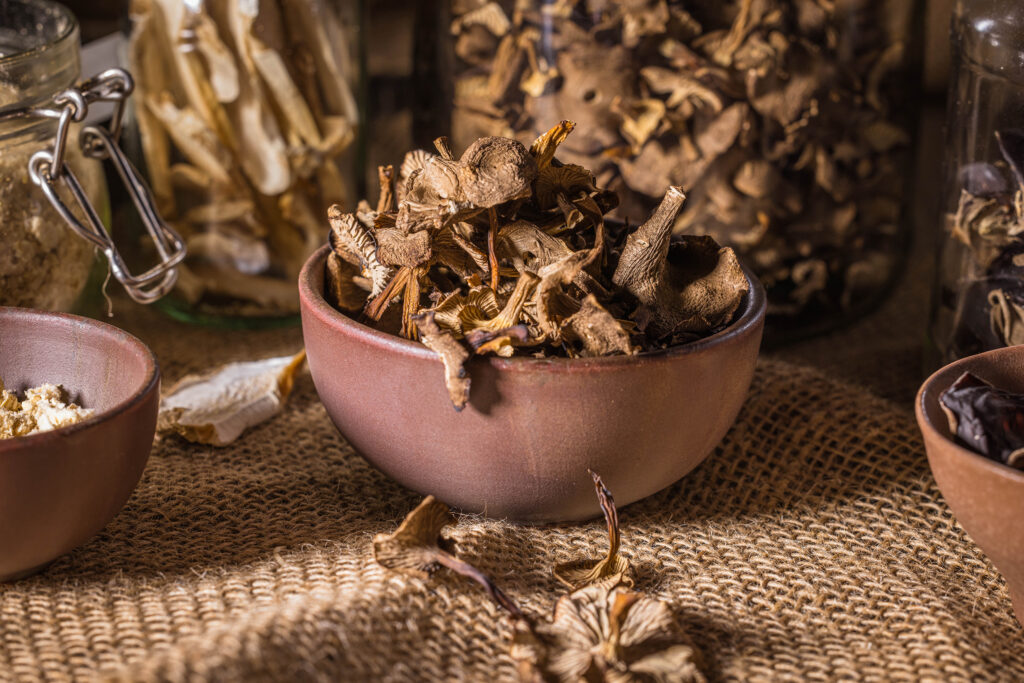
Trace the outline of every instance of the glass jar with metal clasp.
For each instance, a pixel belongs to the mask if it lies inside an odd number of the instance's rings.
[[[124,70],[111,69],[75,85],[81,75],[78,24],[67,8],[49,0],[7,0],[0,5],[0,305],[67,311],[76,307],[99,252],[108,260],[110,273],[136,301],[148,303],[161,297],[175,284],[177,264],[185,257],[184,244],[178,235],[161,221],[146,185],[117,145],[126,102],[134,87],[131,76]],[[141,274],[132,274],[103,221],[110,212],[101,162],[109,159],[138,211],[156,249],[157,263]],[[105,102],[114,104],[113,116],[107,126],[85,124],[90,107]]]

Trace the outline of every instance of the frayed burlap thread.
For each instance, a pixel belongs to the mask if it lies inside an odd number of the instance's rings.
[[[515,680],[515,669],[507,654],[508,624],[477,587],[444,571],[427,580],[386,572],[372,560],[371,537],[392,529],[420,499],[366,465],[333,428],[305,375],[284,413],[225,450],[188,444],[175,437],[158,441],[141,484],[123,511],[97,537],[34,577],[0,587],[0,681],[135,680],[204,681],[253,680]],[[706,462],[679,483],[621,511],[623,550],[637,570],[637,588],[670,602],[704,654],[713,680],[786,681],[854,679],[884,681],[972,681],[1024,679],[1023,633],[1013,618],[1004,582],[954,520],[932,481],[911,410],[806,368],[771,359],[761,361],[749,400],[724,442]],[[551,566],[602,552],[607,541],[603,521],[529,528],[463,515],[450,530],[461,556],[485,570],[532,615],[547,614],[561,590]],[[134,330],[156,349],[169,380],[215,363],[293,352],[301,343],[297,332],[230,333],[196,330],[142,315]]]

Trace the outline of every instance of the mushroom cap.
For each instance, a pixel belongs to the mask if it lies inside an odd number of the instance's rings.
[[[464,152],[460,160],[461,185],[467,199],[478,207],[489,208],[512,200],[529,196],[533,182],[539,174],[536,161],[525,145],[514,139],[493,136],[478,139]]]

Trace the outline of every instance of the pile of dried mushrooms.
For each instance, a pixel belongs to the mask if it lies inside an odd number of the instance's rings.
[[[502,135],[526,141],[564,117],[578,121],[581,131],[560,150],[564,160],[593,170],[599,185],[616,191],[624,203],[616,215],[636,218],[654,206],[667,186],[685,186],[690,200],[676,219],[676,230],[708,235],[739,250],[764,282],[769,292],[769,315],[816,317],[840,314],[886,288],[904,243],[899,223],[903,190],[902,157],[909,140],[890,101],[891,74],[901,66],[913,3],[884,0],[730,0],[682,3],[665,0],[451,0],[451,31],[455,57],[453,143],[460,146],[481,135]]]
[[[554,155],[575,125],[564,120],[527,147],[514,139],[499,137],[478,138],[456,159],[444,138],[437,140],[437,155],[418,149],[407,154],[396,177],[392,167],[380,167],[380,195],[375,209],[363,200],[352,214],[333,206],[329,212],[331,253],[327,261],[326,296],[333,305],[386,331],[421,341],[444,359],[451,401],[459,410],[466,404],[470,384],[462,363],[472,354],[584,357],[629,354],[676,345],[714,333],[730,323],[750,285],[731,248],[721,248],[710,236],[670,236],[685,199],[682,189],[670,186],[653,214],[639,228],[606,225],[604,216],[618,204],[615,193],[597,188],[593,175],[581,166],[561,163]]]
[[[355,138],[359,112],[350,86],[356,76],[347,30],[326,0],[262,0],[253,4],[221,0],[132,0],[131,68],[137,80],[136,109],[150,182],[161,214],[185,236],[190,257],[180,271],[178,293],[198,310],[235,315],[278,315],[298,312],[296,281],[301,265],[322,239],[320,215],[326,206],[352,198],[338,163]]]

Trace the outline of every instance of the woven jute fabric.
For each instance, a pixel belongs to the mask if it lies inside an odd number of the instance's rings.
[[[120,514],[99,535],[36,576],[0,587],[0,681],[125,680],[221,681],[238,680],[515,680],[515,670],[507,654],[508,625],[478,587],[444,571],[424,580],[383,571],[372,559],[371,537],[392,529],[420,498],[369,467],[337,433],[304,375],[283,413],[227,448],[197,447],[172,436],[158,440],[138,489]],[[721,446],[699,468],[669,489],[621,510],[624,550],[638,570],[638,588],[668,601],[703,652],[712,680],[1024,680],[1024,650],[1003,580],[955,521],[932,481],[909,402],[888,401],[869,388],[770,356],[761,361],[748,402]],[[461,556],[481,568],[532,615],[548,614],[561,590],[549,571],[553,564],[601,554],[607,545],[603,522],[526,527],[464,515],[450,531]],[[151,312],[131,309],[119,319],[155,348],[167,380],[226,361],[292,353],[302,345],[299,331],[223,332],[180,326]],[[826,343],[818,341],[786,353],[811,359]],[[839,333],[854,349],[864,329]]]

